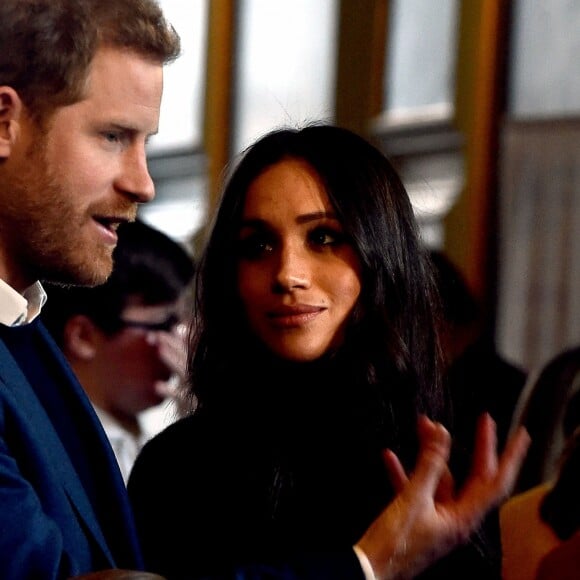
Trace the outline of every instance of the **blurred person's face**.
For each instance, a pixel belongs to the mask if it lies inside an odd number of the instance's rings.
[[[268,168],[252,184],[247,192],[238,243],[239,247],[238,283],[240,296],[251,328],[266,346],[277,355],[288,360],[309,361],[317,359],[342,342],[347,321],[361,293],[360,264],[353,246],[345,236],[342,225],[335,214],[317,173],[306,162],[295,160],[284,160]]]
[[[5,106],[0,109],[0,121],[11,122],[12,131],[10,139],[0,142],[0,276],[19,291],[38,279],[93,285],[104,282],[112,270],[112,253],[117,241],[116,229],[121,222],[135,219],[138,203],[147,202],[154,197],[154,187],[146,166],[145,145],[147,137],[157,131],[162,90],[163,65],[146,60],[132,52],[103,48],[96,53],[88,75],[85,96],[81,101],[56,110],[43,130],[29,117],[16,92],[2,87]]]
[[[185,334],[183,330],[183,310],[178,302],[153,306],[131,305],[125,308],[121,316],[122,327],[115,334],[108,335],[101,331],[97,333],[93,343],[93,355],[81,379],[83,385],[90,380],[89,396],[96,404],[117,418],[129,418],[151,407],[159,404],[169,396],[173,395],[177,380],[185,374],[186,355]]]

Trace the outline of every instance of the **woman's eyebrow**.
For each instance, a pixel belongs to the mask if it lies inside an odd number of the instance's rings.
[[[297,224],[302,224],[323,219],[339,220],[334,212],[328,211],[318,211],[297,216],[295,220]],[[261,218],[254,218],[250,217],[241,219],[240,228],[268,228],[268,221]]]
[[[300,215],[296,218],[296,222],[299,224],[305,223],[322,219],[326,219],[339,220],[334,212],[324,211],[320,211],[318,212],[314,212],[306,214]]]

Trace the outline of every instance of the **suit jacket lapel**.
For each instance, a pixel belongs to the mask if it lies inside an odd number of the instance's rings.
[[[39,332],[52,356],[59,365],[64,377],[64,384],[68,387],[66,391],[76,405],[80,406],[79,413],[89,425],[85,425],[84,434],[90,447],[97,468],[98,480],[95,490],[99,497],[99,505],[103,506],[100,522],[104,527],[109,547],[117,557],[117,564],[119,564],[121,554],[125,559],[120,563],[127,567],[142,567],[141,556],[131,508],[123,479],[115,456],[106,434],[87,396],[62,353],[44,326],[39,324]]]
[[[58,363],[64,376],[65,384],[69,386],[67,393],[81,406],[83,415],[90,426],[85,432],[87,437],[92,438],[92,449],[99,466],[98,490],[101,502],[106,520],[101,519],[101,525],[105,525],[105,534],[108,540],[109,547],[115,555],[117,564],[132,568],[139,568],[143,565],[134,522],[133,515],[125,485],[112,448],[105,432],[85,392],[71,369],[62,352],[56,344],[44,326],[40,323],[39,332],[51,354]]]
[[[93,508],[77,473],[69,457],[69,453],[64,447],[54,427],[54,420],[68,421],[66,416],[49,418],[36,393],[14,360],[4,343],[0,340],[0,377],[16,402],[17,406],[42,437],[42,448],[57,478],[61,483],[78,516],[84,523],[83,527],[89,531],[107,558],[113,564],[114,560],[104,536]]]

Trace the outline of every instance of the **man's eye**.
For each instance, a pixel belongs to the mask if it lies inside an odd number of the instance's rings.
[[[117,132],[109,131],[111,132],[104,132],[103,134],[103,138],[104,136],[105,140],[111,143],[116,143],[120,141],[121,137],[119,133]]]

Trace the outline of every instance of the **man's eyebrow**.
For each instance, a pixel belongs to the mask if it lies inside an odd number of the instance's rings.
[[[114,130],[130,134],[136,134],[141,133],[144,131],[130,122],[126,123],[122,121],[115,121],[110,123],[110,127]],[[146,138],[148,139],[158,134],[159,129],[158,126],[155,130],[147,133]]]

